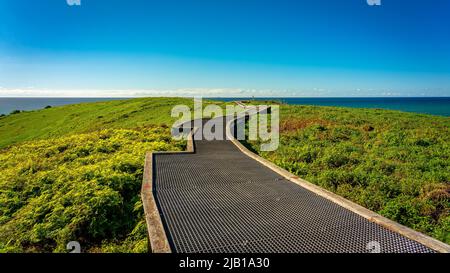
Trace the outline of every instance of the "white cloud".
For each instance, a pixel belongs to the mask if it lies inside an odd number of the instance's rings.
[[[278,97],[295,96],[299,97],[306,96],[316,96],[327,91],[322,89],[311,92],[306,92],[299,90],[256,89],[230,88],[191,88],[169,89],[140,89],[106,90],[82,89],[64,90],[42,89],[29,87],[31,88],[8,89],[4,88],[0,88],[0,97],[154,97],[158,96],[179,97],[191,97],[195,96],[212,97]]]
[[[111,89],[107,90],[95,89],[73,89],[67,90],[59,89],[33,88],[35,87],[19,88],[15,89],[0,87],[0,97],[192,97],[196,96],[207,97],[332,97],[338,94],[344,94],[348,97],[363,97],[372,94],[385,97],[392,96],[401,96],[405,94],[398,92],[394,92],[389,89],[370,89],[356,88],[348,90],[319,88],[319,87],[304,89],[261,89],[239,88],[189,88],[167,89]]]

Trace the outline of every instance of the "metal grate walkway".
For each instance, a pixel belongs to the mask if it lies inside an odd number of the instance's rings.
[[[195,141],[196,154],[155,154],[154,163],[154,192],[169,241],[174,252],[189,253],[215,252],[224,253],[275,253],[306,252],[359,253],[370,252],[365,248],[369,242],[375,241],[380,244],[381,252],[433,252],[431,249],[369,221],[362,217],[285,179],[265,166],[243,154],[231,141],[202,141]]]

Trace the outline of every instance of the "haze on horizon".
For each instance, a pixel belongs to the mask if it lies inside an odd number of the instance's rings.
[[[65,0],[1,0],[0,5],[0,96],[170,96],[183,96],[228,97],[232,96],[311,97],[450,96],[450,1],[442,0],[382,1],[382,6],[369,6],[365,0],[334,1],[330,0],[289,1],[285,0],[217,0],[175,1],[115,0],[101,1],[81,0],[81,6],[68,6]]]

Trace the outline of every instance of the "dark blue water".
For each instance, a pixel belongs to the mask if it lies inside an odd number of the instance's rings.
[[[415,97],[417,98],[410,97],[406,98],[394,97],[396,98],[391,97],[387,98],[215,98],[218,100],[229,101],[249,99],[260,100],[274,100],[281,101],[287,104],[302,105],[336,106],[362,108],[376,108],[394,110],[398,110],[408,112],[412,112],[446,116],[450,116],[450,97]]]
[[[227,101],[250,99],[261,100],[277,100],[289,104],[311,105],[330,106],[355,107],[360,108],[376,108],[396,110],[445,116],[450,116],[450,97],[440,97],[436,98],[428,97],[423,97],[419,98],[214,98],[218,100]],[[8,114],[14,110],[32,110],[41,109],[48,105],[53,106],[90,102],[114,100],[123,98],[0,98],[0,114]]]
[[[0,114],[8,114],[15,110],[33,110],[42,109],[47,106],[57,106],[64,105],[81,103],[90,102],[107,101],[121,99],[125,98],[0,98]]]

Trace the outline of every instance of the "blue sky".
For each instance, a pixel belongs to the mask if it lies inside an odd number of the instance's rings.
[[[232,0],[166,0],[162,1],[140,0],[81,0],[81,6],[68,6],[65,0],[0,0],[0,96],[128,96],[163,95],[254,96],[450,96],[450,0],[381,0],[381,6],[369,6],[365,0],[310,0],[306,1]]]

